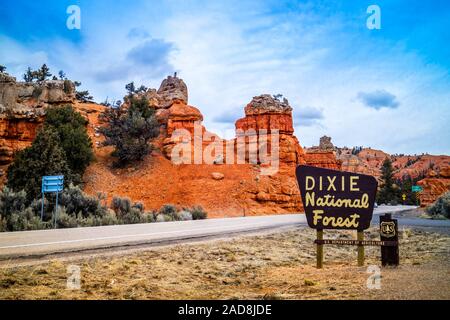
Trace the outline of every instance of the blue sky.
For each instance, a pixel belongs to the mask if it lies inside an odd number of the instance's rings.
[[[369,146],[393,153],[417,153],[450,154],[450,22],[450,1],[373,0],[369,1],[259,1],[124,1],[48,0],[38,1],[17,0],[2,3],[0,14],[0,64],[8,66],[8,72],[19,78],[28,66],[35,68],[46,62],[55,73],[62,68],[71,79],[80,80],[99,102],[109,99],[121,99],[125,93],[124,85],[131,81],[157,88],[164,77],[176,71],[187,83],[189,90],[189,103],[204,112],[206,128],[225,137],[233,136],[234,121],[243,115],[243,109],[253,96],[264,93],[283,94],[293,106],[296,134],[303,146],[315,145],[323,134],[332,136],[335,144],[341,146]],[[75,4],[81,8],[81,30],[70,30],[66,27],[67,7]],[[368,5],[377,4],[381,10],[381,30],[369,30],[366,25]]]

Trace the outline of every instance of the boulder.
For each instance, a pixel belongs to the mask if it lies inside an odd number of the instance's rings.
[[[211,175],[214,180],[223,180],[225,176],[224,175],[224,174],[217,172],[213,172]]]
[[[331,142],[331,137],[323,136],[320,140],[319,146],[316,146],[306,149],[305,158],[307,165],[325,168],[335,170],[342,170],[342,161],[337,159],[336,155],[334,151],[334,146]]]
[[[157,92],[159,103],[159,108],[169,108],[173,102],[177,100],[185,104],[188,104],[188,92],[187,87],[183,80],[179,78],[175,75],[173,76],[169,76],[163,80]]]
[[[321,150],[334,150],[334,146],[331,141],[331,137],[326,136],[322,136],[320,139],[319,148]]]

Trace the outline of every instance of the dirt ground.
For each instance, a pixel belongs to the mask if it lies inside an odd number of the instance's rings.
[[[30,266],[8,266],[0,269],[0,299],[7,299],[450,299],[450,236],[416,229],[401,229],[401,267],[380,268],[380,247],[366,247],[366,267],[356,267],[356,246],[325,246],[325,269],[315,269],[314,231],[305,227],[231,239],[150,249],[134,253],[105,256],[93,256],[73,261],[55,260],[42,264]],[[81,289],[67,290],[68,269],[70,265],[79,265],[81,274]],[[350,239],[356,236],[353,232],[341,231],[326,231],[325,238]],[[380,288],[369,289],[366,283],[377,284],[373,278],[378,267],[381,273]],[[366,230],[366,239],[377,240],[377,229]]]

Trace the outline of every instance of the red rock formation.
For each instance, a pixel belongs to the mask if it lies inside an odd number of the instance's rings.
[[[363,174],[371,175],[379,179],[381,175],[380,169],[383,162],[389,155],[380,150],[372,149],[368,148],[360,150],[358,153],[354,154],[352,149],[344,148],[338,148],[336,152],[337,152],[337,157],[342,163],[342,170],[345,171]]]
[[[112,162],[108,153],[100,148],[97,152],[97,161],[85,172],[86,191],[90,193],[105,192],[110,199],[114,195],[128,196],[134,200],[143,202],[147,209],[157,209],[163,204],[172,203],[179,205],[202,205],[208,210],[211,216],[234,216],[296,212],[303,210],[295,177],[295,168],[297,164],[304,163],[303,151],[293,133],[291,108],[270,96],[254,98],[246,108],[246,117],[236,122],[237,139],[226,141],[208,132],[201,124],[203,117],[198,109],[188,105],[187,101],[177,98],[172,99],[165,108],[157,107],[157,113],[161,126],[161,136],[153,142],[162,153],[155,152],[151,158],[129,169],[112,171],[107,164]],[[171,158],[171,151],[178,142],[173,136],[177,129],[183,129],[192,134],[211,137],[208,141],[203,140],[198,151],[202,154],[207,152],[211,138],[223,145],[223,154],[212,153],[215,163],[191,164],[187,163],[176,165]],[[278,171],[270,175],[263,174],[271,167],[259,159],[254,163],[250,163],[248,151],[253,137],[261,138],[259,129],[268,131],[267,147],[270,155],[273,147],[271,139],[275,134],[275,129],[279,131],[279,155],[280,161]],[[245,154],[245,163],[237,164],[238,141],[244,133],[243,147],[247,150]],[[227,145],[231,145],[234,156],[231,163],[227,163]],[[155,100],[162,101],[156,92],[150,89]],[[194,143],[191,139],[190,143],[193,150]],[[200,126],[194,131],[194,125]],[[173,86],[171,91],[177,91]]]
[[[306,162],[308,165],[320,167],[328,169],[337,170],[341,170],[342,166],[342,161],[336,158],[335,149],[334,145],[331,142],[331,138],[326,136],[320,137],[320,142],[319,146],[312,147],[306,149],[305,158]]]
[[[95,194],[105,192],[109,200],[116,195],[129,197],[135,201],[142,201],[148,210],[157,209],[164,204],[173,203],[180,206],[201,205],[207,209],[211,217],[282,213],[302,211],[302,206],[295,176],[295,169],[297,165],[306,163],[336,169],[338,165],[333,152],[326,150],[306,155],[293,133],[292,110],[287,100],[282,101],[269,95],[256,96],[245,108],[245,117],[236,121],[236,138],[226,141],[206,130],[202,125],[203,117],[199,109],[189,105],[187,88],[183,81],[176,77],[170,77],[163,81],[159,90],[152,89],[139,93],[147,98],[151,107],[156,109],[157,118],[161,126],[159,137],[153,143],[157,149],[142,162],[123,169],[115,169],[111,167],[111,147],[102,147],[98,129],[102,124],[100,115],[104,107],[93,104],[73,104],[89,120],[88,131],[94,142],[96,161],[90,165],[84,176],[86,193]],[[49,105],[63,103],[67,97],[63,99],[59,90],[52,87],[52,93],[45,89],[39,99],[31,100],[23,97],[10,99],[11,94],[2,96],[8,96],[9,106],[14,101],[15,112],[13,119],[7,118],[7,111],[2,112],[4,119],[0,124],[0,144],[16,150],[23,148],[34,139],[36,129],[45,117],[45,108]],[[199,149],[192,148],[192,154],[198,150],[202,156],[207,154],[213,140],[224,147],[221,154],[214,150],[210,153],[214,161],[210,164],[174,164],[171,158],[173,148],[179,141],[174,138],[174,134],[179,128],[191,134],[191,138],[203,138]],[[271,163],[266,163],[264,157],[251,158],[249,152],[254,143],[253,139],[257,138],[259,150],[267,148],[269,158],[276,153],[276,143],[271,140],[277,136],[279,140],[279,159],[278,170],[268,172]],[[236,159],[243,148],[245,163],[239,164]],[[3,86],[4,90],[11,93],[10,86],[16,86],[11,81]],[[7,162],[13,150],[5,148]],[[227,162],[230,151],[234,152],[231,163]],[[190,140],[191,147],[195,147],[194,141]],[[18,120],[20,114],[25,116],[22,120]],[[266,132],[268,139],[263,139]]]
[[[364,148],[357,152],[351,152],[355,150],[345,148],[336,148],[337,158],[342,161],[342,170],[352,172],[372,175],[378,179],[382,176],[380,170],[385,159],[390,157],[394,171],[394,178],[399,179],[405,176],[410,176],[413,178],[417,178],[423,176],[427,176],[428,172],[433,168],[437,170],[450,165],[450,156],[440,155],[439,156],[424,154],[426,155],[390,155],[380,150],[368,148]]]
[[[305,158],[306,162],[308,165],[320,167],[328,169],[337,170],[341,170],[341,161],[337,160],[335,155],[334,152],[330,151],[316,151],[314,152],[306,152],[305,154]]]
[[[0,118],[0,165],[8,165],[11,161],[14,153],[30,145],[35,137],[38,126],[42,123],[43,118],[35,119],[32,121],[28,120],[11,118],[11,119]]]
[[[46,81],[42,83],[34,83],[16,82],[16,79],[5,73],[0,73],[0,177],[0,184],[4,184],[4,173],[12,160],[15,153],[30,145],[35,138],[37,130],[42,123],[44,118],[46,108],[50,106],[66,104],[73,104],[75,100],[75,88],[72,82],[68,81]]]
[[[266,175],[258,174],[254,184],[248,189],[246,196],[246,206],[249,212],[253,212],[257,213],[265,210],[271,212],[297,212],[303,210],[295,176],[295,169],[297,165],[305,163],[303,150],[299,144],[298,140],[293,134],[292,109],[286,99],[282,101],[269,95],[262,95],[254,98],[245,108],[245,117],[236,121],[236,125],[237,135],[246,134],[246,147],[248,150],[250,143],[250,138],[253,134],[259,139],[267,133],[267,150],[273,151],[272,139],[273,135],[278,134],[279,140],[279,167],[276,173],[271,175]]]
[[[448,166],[440,169],[439,173],[433,172],[430,177],[420,180],[417,184],[423,187],[423,191],[418,193],[421,205],[423,207],[429,206],[431,204],[435,201],[443,194],[448,191],[450,191],[450,166]]]
[[[179,100],[175,100],[168,110],[167,121],[167,135],[171,135],[177,129],[184,129],[188,130],[192,134],[194,134],[194,129],[195,123],[203,121],[203,116],[197,108],[190,106],[183,102]]]

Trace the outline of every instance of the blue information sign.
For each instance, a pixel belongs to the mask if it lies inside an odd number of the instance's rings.
[[[42,179],[42,193],[49,193],[60,192],[63,190],[64,180],[64,176],[60,175],[62,176],[44,176]]]
[[[54,226],[56,229],[57,221],[58,199],[58,193],[63,191],[64,182],[64,178],[63,174],[58,176],[43,176],[42,179],[42,185],[41,190],[42,194],[41,215],[41,220],[43,220],[44,202],[44,194],[47,193],[56,193],[56,202],[54,218]]]

